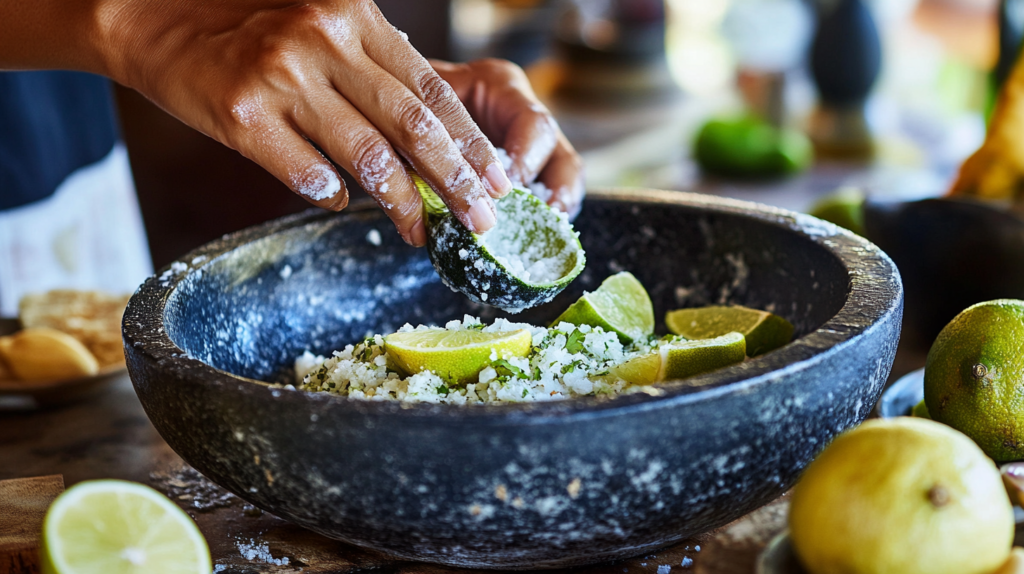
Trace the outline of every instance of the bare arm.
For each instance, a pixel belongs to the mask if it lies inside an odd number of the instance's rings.
[[[452,88],[368,0],[308,0],[302,3],[273,0],[8,0],[0,3],[0,67],[8,69],[74,69],[102,74],[137,90],[187,124],[251,158],[312,203],[335,211],[346,207],[349,195],[333,166],[314,148],[313,141],[338,165],[353,175],[383,208],[407,243],[423,246],[425,239],[420,199],[399,158],[407,160],[429,181],[468,228],[482,233],[494,225],[493,201],[512,187],[494,150]]]

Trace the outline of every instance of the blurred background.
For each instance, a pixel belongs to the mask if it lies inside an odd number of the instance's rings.
[[[461,61],[483,57],[504,57],[521,65],[587,163],[588,186],[626,186],[701,191],[805,210],[822,196],[842,186],[854,186],[879,196],[909,199],[940,195],[947,189],[960,162],[981,144],[993,95],[1017,53],[1024,24],[1024,1],[980,0],[378,0],[383,13],[428,57]],[[310,207],[256,165],[178,122],[131,90],[118,89],[121,118],[156,268],[226,232]]]

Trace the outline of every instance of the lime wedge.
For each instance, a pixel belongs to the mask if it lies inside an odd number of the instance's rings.
[[[585,265],[585,254],[575,232],[566,215],[551,208],[525,189],[517,188],[496,202],[496,225],[482,236],[472,233],[449,211],[427,183],[414,173],[409,172],[424,201],[428,239],[427,250],[432,263],[446,285],[477,302],[497,307],[513,313],[550,301],[582,271]]]
[[[676,380],[711,371],[741,362],[746,358],[745,338],[742,334],[733,332],[711,339],[673,342],[664,344],[656,351],[627,361],[610,369],[610,374],[637,385],[647,385],[666,380]]]
[[[116,480],[98,480],[79,483],[58,497],[50,507],[44,521],[41,551],[41,571],[45,574],[210,574],[212,566],[207,544],[193,520],[180,508],[156,490],[140,484]]]
[[[790,342],[794,329],[793,325],[783,318],[768,312],[740,306],[711,306],[699,308],[683,309],[667,312],[666,317],[666,325],[671,332],[692,340],[714,338],[730,332],[739,332],[745,336],[747,353],[751,357],[766,353]]]
[[[601,327],[606,331],[613,331],[618,334],[620,340],[625,344],[653,333],[654,329],[653,307],[649,296],[641,283],[630,272],[621,272],[604,280],[595,292],[585,292],[583,296],[561,314],[551,325],[556,325],[560,322]]]
[[[495,332],[483,332],[476,330],[461,330],[457,331],[436,328],[424,330],[394,333],[385,337],[385,348],[389,357],[397,368],[408,375],[430,370],[446,381],[458,384],[474,381],[482,370],[493,362],[492,355],[498,359],[526,356],[532,349],[532,335],[526,330]]]

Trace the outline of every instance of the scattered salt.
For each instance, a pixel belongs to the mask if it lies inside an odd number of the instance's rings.
[[[671,571],[671,566],[667,565],[659,565],[657,569],[657,574],[669,574]]]
[[[279,273],[280,277],[284,280],[287,280],[292,274],[293,270],[290,265],[286,264]]]
[[[275,565],[279,566],[288,565],[291,561],[286,557],[275,559],[270,552],[269,545],[265,542],[251,539],[247,542],[240,540],[236,540],[236,546],[240,553],[246,560]]]
[[[370,243],[375,246],[380,246],[382,242],[382,237],[378,230],[372,228],[366,235],[366,240]]]
[[[513,162],[511,158],[505,149],[501,148],[495,148],[496,155],[501,163],[503,168],[506,172],[510,170]]]

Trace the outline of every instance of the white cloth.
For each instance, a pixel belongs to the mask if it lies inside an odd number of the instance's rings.
[[[16,317],[18,301],[24,294],[62,288],[105,291],[116,294],[133,292],[152,271],[148,245],[136,196],[126,149],[119,142],[103,160],[70,173],[51,197],[23,206],[0,212],[0,316]]]

